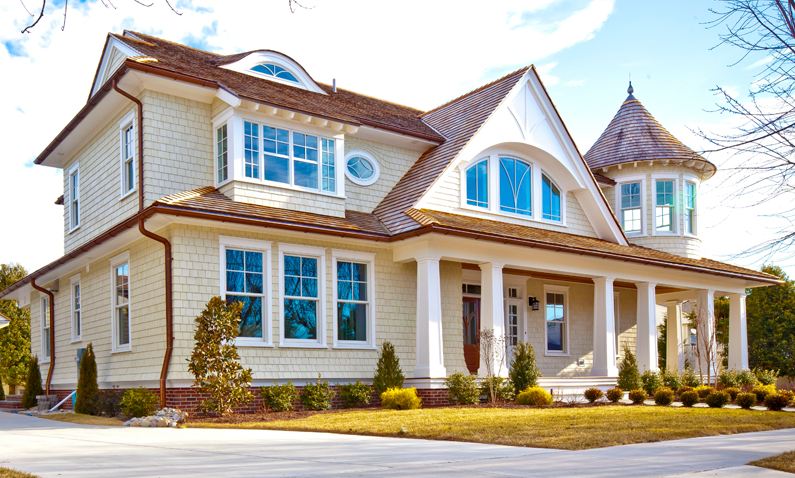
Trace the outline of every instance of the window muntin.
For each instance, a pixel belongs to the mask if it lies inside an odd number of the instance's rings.
[[[81,297],[81,284],[79,280],[71,283],[72,320],[72,340],[76,341],[80,340],[82,334]]]
[[[642,229],[641,182],[620,183],[620,217],[622,226],[625,232],[630,233],[640,233]]]
[[[217,182],[222,183],[228,179],[228,148],[227,125],[225,124],[218,128],[217,127],[216,142],[217,174]]]
[[[263,338],[263,313],[265,301],[265,292],[264,268],[263,251],[248,250],[233,248],[226,248],[224,252],[225,286],[224,295],[226,302],[240,302],[242,306],[241,315],[241,321],[239,325],[239,337],[258,338]]]
[[[560,190],[545,173],[542,177],[542,215],[543,219],[559,222],[561,221],[561,197]]]
[[[318,149],[319,145],[318,137],[301,133],[293,132],[292,136],[293,142],[293,170],[294,184],[301,187],[313,189],[318,189],[318,156],[319,158]]]
[[[567,348],[566,333],[566,319],[567,317],[565,293],[557,291],[547,291],[545,295],[546,347],[546,352],[559,353],[565,353]]]
[[[113,319],[113,339],[114,351],[120,351],[129,350],[131,341],[130,336],[130,273],[129,262],[127,261],[114,265],[112,269],[113,291],[112,299]]]
[[[345,173],[349,180],[358,185],[364,186],[368,186],[376,182],[380,174],[380,167],[373,157],[364,152],[357,151],[351,153],[346,157],[345,168]]]
[[[484,159],[469,167],[466,171],[466,201],[468,205],[484,208],[489,208],[489,200],[488,185],[489,179],[488,175],[489,163],[489,159]]]
[[[267,126],[263,126],[263,131],[265,159],[265,180],[283,183],[290,183],[290,134],[289,130]]]
[[[76,229],[80,224],[80,180],[79,167],[75,166],[68,172],[69,194],[69,226],[70,230]]]
[[[499,186],[500,210],[509,213],[530,216],[532,215],[532,189],[531,185],[532,179],[532,168],[530,164],[518,159],[510,157],[499,157]]]
[[[299,83],[299,81],[293,73],[286,69],[274,63],[262,63],[251,68],[251,70],[262,74],[268,76],[288,81],[295,83]]]
[[[519,340],[519,316],[520,318],[519,306],[515,300],[506,303],[506,324],[507,328],[506,333],[506,339],[507,345],[512,347],[517,345]]]
[[[685,231],[688,234],[696,234],[696,205],[697,187],[695,182],[689,181],[685,181],[685,196],[684,207],[685,219],[684,217]]]
[[[50,344],[50,335],[51,331],[50,326],[50,318],[49,299],[46,297],[42,297],[40,303],[41,311],[40,309],[41,325],[41,340],[42,360],[48,361],[51,355]]]
[[[246,121],[244,124],[244,175],[249,178],[260,179],[260,148],[259,125]]]
[[[674,216],[675,212],[674,199],[674,180],[669,180],[656,180],[655,185],[655,230],[659,232],[674,232]]]
[[[122,127],[121,138],[122,169],[121,173],[122,179],[122,195],[126,195],[135,189],[135,182],[136,178],[134,152],[135,146],[134,131],[132,122],[131,122]]]
[[[335,141],[327,138],[321,138],[321,174],[322,180],[321,189],[326,192],[336,192],[336,170],[335,147]]]
[[[370,315],[370,307],[368,275],[368,263],[353,261],[337,260],[336,265],[336,280],[337,288],[336,292],[337,308],[337,340],[342,341],[367,343],[369,339],[369,328],[368,319]]]
[[[320,312],[319,275],[319,258],[299,255],[285,254],[283,258],[283,269],[284,273],[283,282],[283,316],[284,338],[290,340],[306,340],[319,341],[318,321]]]

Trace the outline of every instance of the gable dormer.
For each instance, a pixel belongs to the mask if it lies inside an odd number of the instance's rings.
[[[287,55],[271,50],[259,50],[240,55],[236,55],[239,59],[220,66],[220,67],[270,81],[276,82],[321,94],[327,94],[312,78],[301,65]]]
[[[91,91],[89,97],[93,96],[110,78],[118,69],[127,58],[144,56],[138,51],[112,34],[109,34],[97,69]]]

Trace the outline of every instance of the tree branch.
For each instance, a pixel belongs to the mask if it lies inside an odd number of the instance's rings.
[[[31,24],[24,28],[21,32],[22,33],[29,33],[30,29],[31,29],[36,26],[39,21],[40,21],[44,14],[46,4],[46,0],[42,0],[42,5],[41,10],[37,19]]]

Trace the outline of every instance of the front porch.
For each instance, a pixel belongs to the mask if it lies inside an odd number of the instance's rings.
[[[607,388],[615,384],[620,356],[627,347],[636,353],[640,371],[658,371],[658,325],[667,320],[666,369],[682,371],[688,350],[695,350],[696,360],[691,363],[696,372],[714,379],[718,368],[718,349],[715,339],[714,298],[728,295],[731,303],[728,363],[731,369],[748,369],[745,305],[746,281],[723,276],[670,268],[635,264],[613,259],[439,235],[428,235],[419,240],[407,240],[395,250],[395,261],[417,261],[416,366],[410,383],[419,388],[440,388],[447,373],[444,356],[445,344],[442,321],[442,290],[440,270],[441,261],[457,262],[461,268],[461,332],[463,336],[463,352],[468,371],[483,376],[492,374],[506,377],[513,347],[519,342],[527,342],[534,346],[538,365],[543,375],[540,385],[562,395],[578,394],[590,387]],[[493,349],[493,359],[487,361],[478,341],[485,331],[504,339],[504,348]],[[693,311],[696,315],[695,324],[687,324],[683,311]],[[688,333],[690,328],[698,329],[694,340]]]

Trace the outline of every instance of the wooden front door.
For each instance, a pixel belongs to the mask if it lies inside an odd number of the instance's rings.
[[[480,325],[480,298],[474,297],[463,297],[463,340],[464,356],[467,367],[470,373],[477,373],[479,367],[480,357],[479,335]]]

